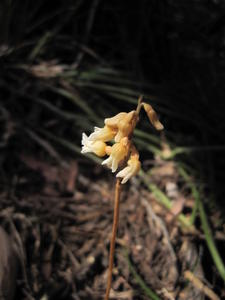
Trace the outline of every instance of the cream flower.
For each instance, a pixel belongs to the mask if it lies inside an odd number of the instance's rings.
[[[85,153],[92,152],[96,154],[97,156],[102,157],[106,155],[106,147],[107,145],[102,141],[90,141],[88,136],[84,133],[82,135],[82,139],[81,144],[82,142],[82,148],[81,153]]]
[[[132,133],[137,122],[138,118],[135,111],[132,111],[128,113],[120,113],[115,116],[114,117],[105,119],[105,124],[109,127],[117,129],[117,133],[115,136],[115,142],[120,142],[121,139],[125,137],[130,137],[130,136]]]
[[[110,141],[111,140],[115,137],[116,133],[116,130],[107,126],[102,127],[104,128],[100,128],[96,127],[95,126],[94,131],[88,138],[89,141],[95,141],[100,140],[104,142]]]
[[[123,178],[123,179],[121,183],[123,184],[127,182],[130,178],[136,175],[139,171],[141,167],[141,164],[137,155],[133,155],[135,156],[131,156],[131,157],[128,161],[128,166],[121,170],[116,176],[116,177]]]
[[[128,154],[130,146],[130,142],[128,138],[126,137],[125,137],[121,139],[119,143],[115,143],[111,148],[111,153],[109,157],[101,163],[103,164],[101,165],[106,165],[113,170],[111,171],[114,172],[117,170],[117,169],[120,163],[124,161],[124,160]]]
[[[113,173],[117,171],[118,167],[127,164],[126,167],[119,171],[116,177],[122,178],[122,184],[126,183],[129,179],[137,174],[140,169],[141,165],[138,152],[132,142],[132,135],[139,119],[140,110],[143,107],[146,112],[151,123],[157,130],[162,130],[163,126],[160,122],[154,109],[147,103],[142,102],[142,98],[140,96],[136,110],[133,110],[127,113],[126,112],[122,112],[110,118],[106,118],[104,122],[105,126],[103,128],[95,127],[93,133],[88,137],[84,132],[82,136],[82,148],[81,153],[85,153],[92,152],[101,157],[107,155],[108,157],[101,164],[106,165],[112,170]],[[116,143],[112,146],[106,143],[112,140]]]

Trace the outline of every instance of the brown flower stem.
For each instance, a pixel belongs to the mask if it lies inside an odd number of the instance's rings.
[[[107,286],[104,300],[108,300],[110,292],[112,280],[112,274],[114,259],[115,247],[115,243],[118,225],[119,215],[120,194],[121,190],[121,179],[117,178],[116,182],[115,191],[114,210],[113,222],[112,233],[111,241],[110,246],[109,264],[108,271]]]

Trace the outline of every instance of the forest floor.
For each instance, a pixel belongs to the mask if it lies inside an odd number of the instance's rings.
[[[44,155],[34,154],[30,156],[23,154],[10,155],[6,150],[2,158],[2,176],[4,184],[1,188],[1,208],[0,219],[1,225],[7,233],[11,251],[7,254],[10,264],[2,263],[7,265],[6,275],[9,279],[1,283],[1,288],[5,295],[5,299],[12,299],[10,294],[16,287],[16,299],[102,299],[106,288],[107,271],[110,239],[113,216],[114,184],[115,180],[109,172],[85,159],[61,160],[60,164],[52,161]],[[211,299],[222,299],[225,294],[205,244],[203,233],[197,225],[186,227],[176,218],[182,210],[187,218],[194,205],[194,200],[188,188],[179,174],[175,163],[171,161],[163,161],[158,158],[144,163],[146,167],[151,166],[151,182],[157,184],[174,201],[170,212],[156,200],[155,194],[146,189],[138,178],[134,178],[131,184],[124,185],[122,189],[118,237],[116,243],[115,266],[113,272],[111,299],[205,299],[206,294]],[[219,243],[224,241],[224,234],[214,227],[214,237]],[[1,235],[1,247],[4,252],[5,234]]]

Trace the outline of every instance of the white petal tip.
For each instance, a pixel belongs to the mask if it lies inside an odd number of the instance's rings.
[[[128,180],[129,179],[123,179],[121,182],[121,184],[125,184]]]

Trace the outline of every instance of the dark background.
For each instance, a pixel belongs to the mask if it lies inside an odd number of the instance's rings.
[[[223,206],[224,156],[224,107],[225,17],[225,1],[139,1],[129,5],[123,1],[55,1],[53,5],[48,2],[39,0],[34,3],[30,1],[0,1],[0,20],[1,100],[17,124],[17,133],[21,134],[22,127],[27,126],[38,127],[51,116],[49,111],[35,113],[33,98],[41,96],[44,100],[62,108],[79,111],[78,107],[68,104],[60,95],[52,93],[51,87],[59,87],[59,80],[55,78],[36,78],[30,74],[29,67],[45,61],[54,61],[54,64],[62,65],[77,71],[73,78],[79,78],[80,71],[107,68],[120,72],[116,82],[117,74],[111,83],[109,73],[97,80],[98,87],[83,88],[78,86],[71,76],[70,82],[83,98],[86,104],[92,106],[98,103],[97,108],[100,115],[106,117],[108,109],[115,111],[130,109],[132,104],[119,100],[123,92],[121,88],[128,86],[134,92],[124,96],[133,98],[140,93],[147,95],[149,100],[158,111],[165,126],[165,134],[169,142],[176,146],[195,147],[193,151],[181,159],[189,160],[193,168],[203,180],[207,193]],[[100,86],[105,81],[117,87],[116,97]],[[68,136],[76,133],[67,131]]]

